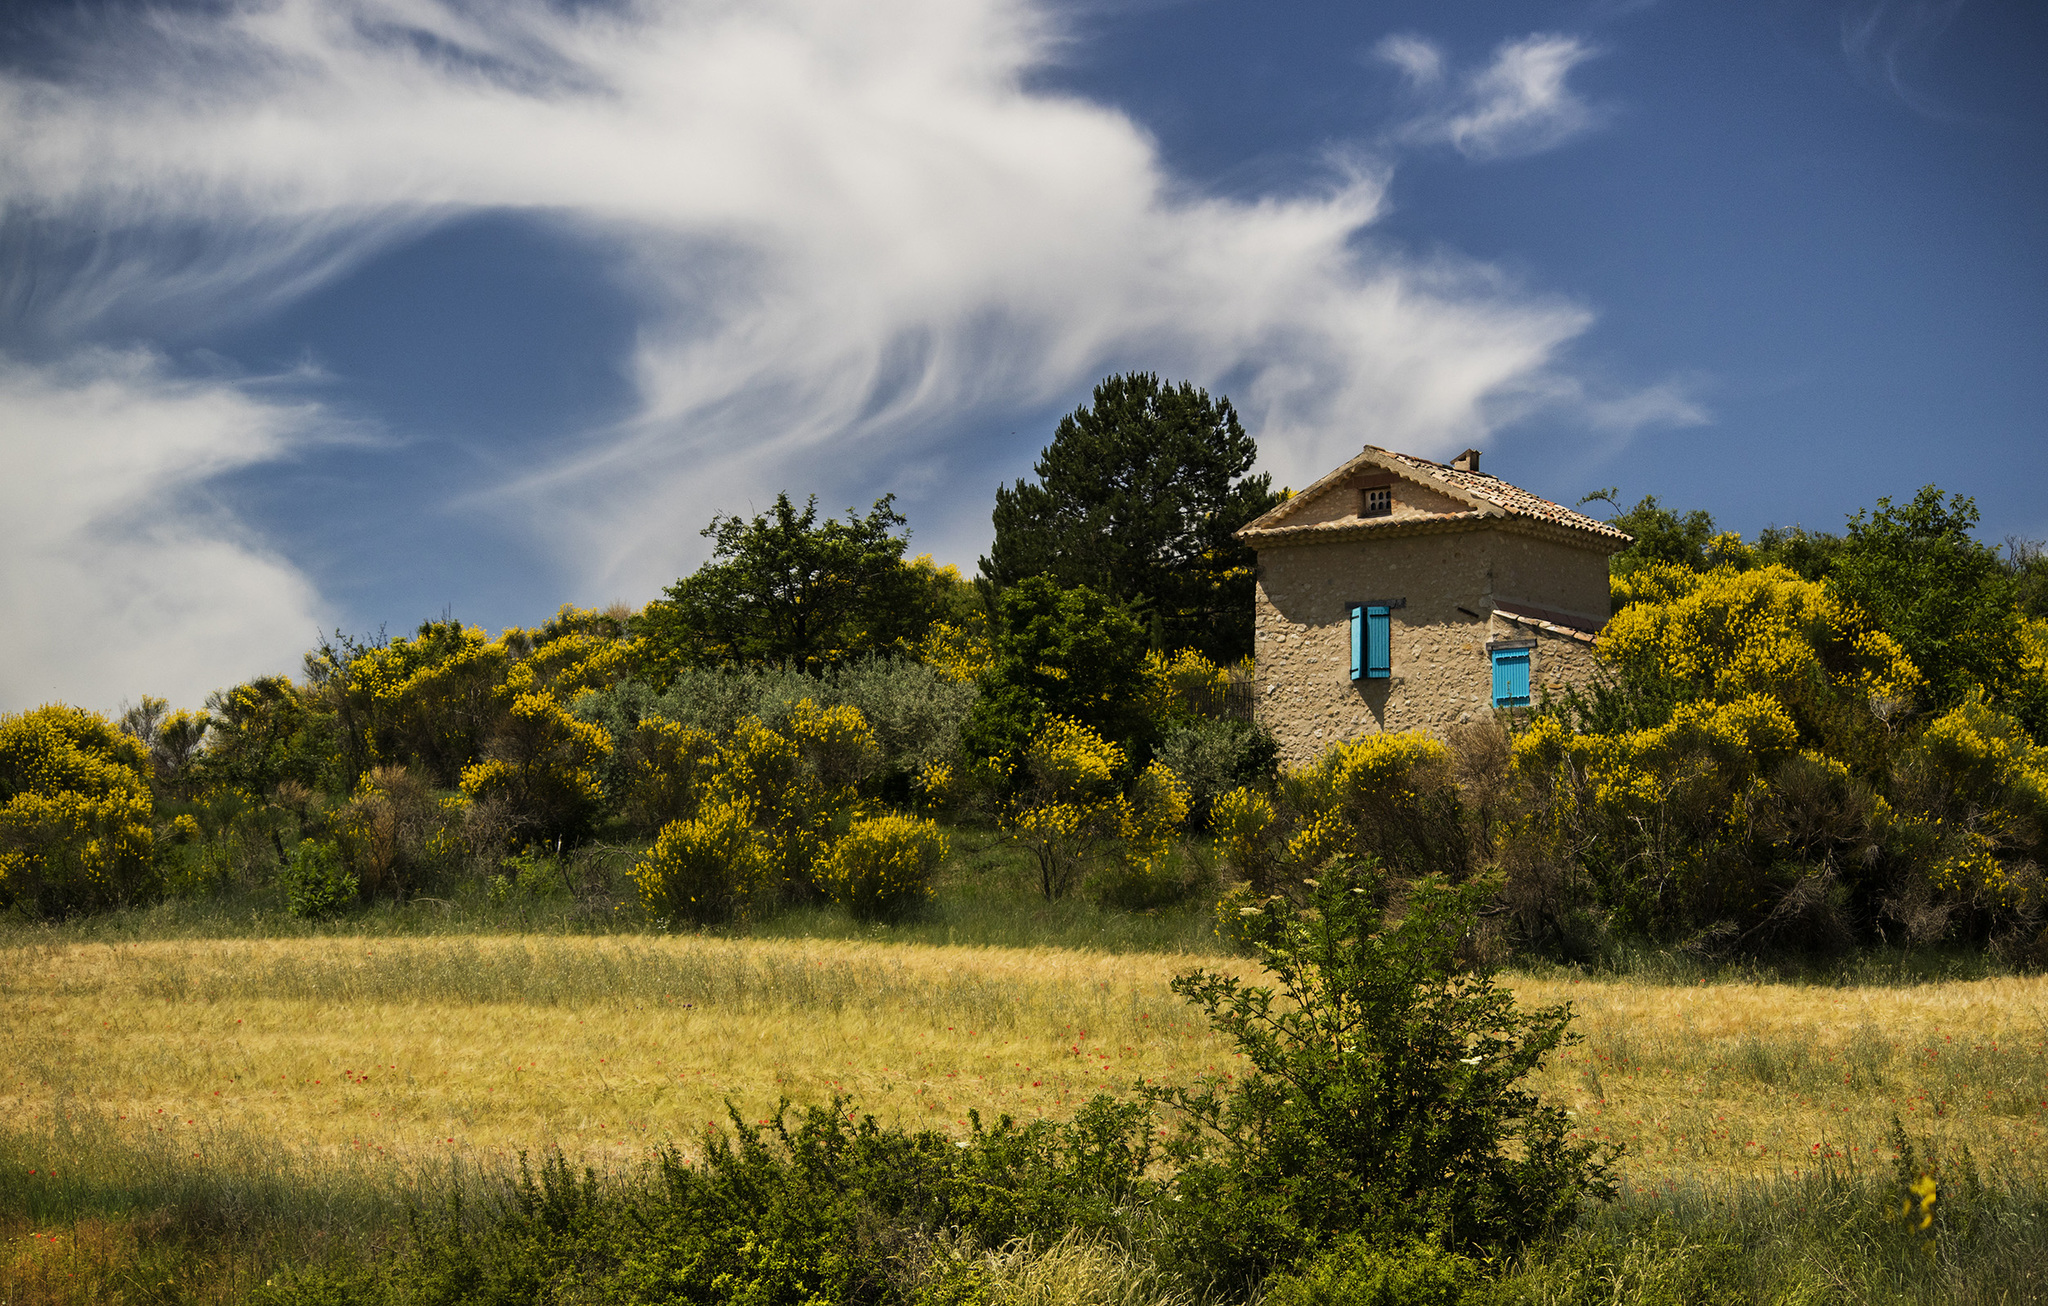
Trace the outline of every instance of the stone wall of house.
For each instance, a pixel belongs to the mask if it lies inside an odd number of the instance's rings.
[[[1587,621],[1595,628],[1604,624],[1611,611],[1608,558],[1605,552],[1507,529],[1493,531],[1492,558],[1494,599],[1506,607],[1518,600]]]
[[[1490,527],[1471,530],[1266,547],[1260,551],[1256,612],[1256,718],[1274,732],[1287,766],[1310,764],[1333,743],[1380,731],[1425,730],[1441,736],[1453,726],[1491,713],[1492,670],[1488,647],[1493,640],[1533,640],[1532,689],[1581,682],[1592,673],[1592,643],[1560,627],[1494,616],[1496,574],[1505,568],[1527,578],[1538,554],[1521,546],[1546,543]],[[1391,678],[1350,680],[1349,603],[1400,600],[1391,615]],[[1582,582],[1537,592],[1554,600],[1541,606],[1566,610],[1558,600],[1590,588]],[[1577,567],[1595,561],[1604,587],[1605,555],[1572,549]]]

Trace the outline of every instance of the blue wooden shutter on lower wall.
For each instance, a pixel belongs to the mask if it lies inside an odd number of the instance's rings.
[[[1391,674],[1391,621],[1389,607],[1373,605],[1364,608],[1364,674],[1366,678],[1389,678]]]
[[[1497,649],[1492,652],[1493,674],[1493,702],[1496,707],[1529,705],[1530,699],[1530,650],[1526,648],[1513,649]]]

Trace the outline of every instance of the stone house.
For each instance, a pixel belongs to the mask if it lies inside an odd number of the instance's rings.
[[[1592,677],[1594,639],[1610,613],[1608,557],[1631,543],[1626,533],[1479,471],[1480,452],[1470,449],[1448,465],[1368,446],[1357,456],[1237,532],[1258,554],[1255,630],[1255,717],[1274,732],[1288,765],[1312,763],[1332,743],[1379,731],[1421,729],[1437,735],[1501,708],[1525,705]]]

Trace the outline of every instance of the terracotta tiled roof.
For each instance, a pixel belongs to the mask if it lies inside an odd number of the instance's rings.
[[[1395,463],[1420,470],[1518,516],[1531,517],[1612,537],[1625,543],[1633,538],[1616,528],[1503,481],[1493,476],[1391,451],[1378,450],[1384,457]]]
[[[1407,530],[1422,524],[1448,524],[1459,520],[1503,516],[1542,522],[1596,538],[1612,549],[1628,545],[1632,538],[1619,529],[1486,474],[1367,445],[1359,455],[1239,532],[1241,537],[1255,543],[1259,539],[1301,538],[1339,532]],[[1389,470],[1469,503],[1469,511],[1371,519],[1348,517],[1340,520],[1298,524],[1289,521],[1294,512],[1352,475],[1376,467]]]

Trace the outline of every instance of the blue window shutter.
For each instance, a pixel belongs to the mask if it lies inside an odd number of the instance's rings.
[[[1496,707],[1527,705],[1530,701],[1530,650],[1525,649],[1501,649],[1493,651],[1493,702]]]
[[[1365,609],[1365,642],[1364,673],[1367,678],[1389,678],[1391,674],[1391,659],[1390,655],[1391,633],[1390,609],[1383,606],[1372,606]]]
[[[1363,609],[1358,605],[1354,604],[1349,606],[1350,668],[1350,678],[1354,680],[1360,679],[1363,675],[1364,631]]]

